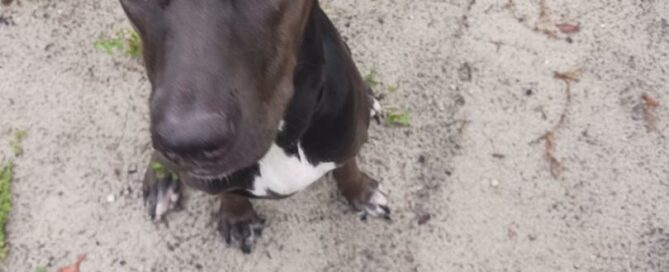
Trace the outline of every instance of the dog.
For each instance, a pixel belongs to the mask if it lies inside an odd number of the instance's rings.
[[[150,130],[153,149],[152,162],[160,162],[176,175],[162,175],[156,167],[148,167],[143,183],[145,200],[151,217],[160,218],[178,203],[183,185],[220,197],[219,229],[226,242],[240,248],[245,253],[250,253],[265,224],[265,220],[257,214],[250,202],[251,198],[284,198],[292,195],[332,172],[341,193],[355,209],[363,214],[388,219],[390,215],[387,198],[377,181],[360,170],[355,159],[366,139],[371,118],[378,117],[380,107],[355,65],[348,47],[333,24],[315,0],[120,0],[125,13],[141,37],[145,68],[151,84],[150,107]]]

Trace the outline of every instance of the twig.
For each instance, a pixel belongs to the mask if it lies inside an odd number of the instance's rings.
[[[563,168],[562,164],[555,155],[556,146],[555,141],[555,135],[565,124],[571,107],[572,99],[572,95],[571,86],[573,82],[577,82],[582,74],[583,70],[581,68],[566,72],[554,72],[554,78],[563,81],[565,84],[565,104],[559,120],[553,128],[545,133],[540,139],[545,140],[545,155],[550,165],[551,175],[555,178],[559,177],[562,172]]]
[[[555,153],[555,145],[554,134],[551,130],[542,137],[545,141],[545,147],[546,157],[549,162],[551,175],[555,178],[559,177],[563,169],[562,163],[556,158]]]
[[[545,0],[541,0],[539,4],[540,6],[540,10],[539,19],[535,26],[535,31],[538,31],[544,34],[548,37],[554,39],[558,38],[556,31],[549,29],[552,24],[551,20],[552,21],[548,7]]]
[[[554,19],[552,18],[551,13],[546,0],[540,0],[539,5],[539,15],[537,20],[533,25],[528,21],[526,16],[521,16],[518,11],[514,0],[508,0],[507,4],[504,7],[510,11],[512,17],[527,28],[535,32],[542,34],[551,39],[560,39],[558,30],[566,34],[576,33],[580,29],[580,25],[561,23],[563,24],[556,24]],[[569,25],[572,29],[565,31],[559,26]]]

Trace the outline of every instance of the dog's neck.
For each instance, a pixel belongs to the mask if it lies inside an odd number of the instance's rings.
[[[302,146],[309,160],[313,163],[328,161],[338,161],[350,157],[366,139],[366,133],[369,122],[370,106],[367,87],[360,76],[356,67],[350,56],[349,49],[343,41],[335,27],[318,5],[313,6],[297,53],[298,61],[294,73],[294,94],[284,116],[284,125],[277,138],[277,144],[290,154],[299,155],[298,144]]]

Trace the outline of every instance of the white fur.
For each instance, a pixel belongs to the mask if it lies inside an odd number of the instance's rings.
[[[278,129],[280,132],[284,130],[285,126],[285,122],[284,120],[280,120]]]
[[[365,208],[364,212],[372,216],[378,217],[382,216],[387,215],[385,210],[381,206],[388,206],[388,201],[386,196],[383,192],[380,186],[374,193],[370,199],[368,204]]]
[[[155,209],[155,221],[161,221],[163,216],[170,210],[174,209],[180,197],[179,192],[177,188],[174,184],[164,190],[160,190],[159,194],[156,201],[157,201]]]
[[[371,117],[375,117],[381,114],[382,110],[381,104],[379,102],[376,98],[371,98],[373,99],[373,103],[372,108],[370,114]]]
[[[337,166],[333,162],[321,163],[315,166],[309,163],[303,150],[298,143],[299,160],[297,156],[289,156],[277,145],[273,144],[269,151],[259,162],[261,176],[254,179],[254,187],[251,193],[257,196],[267,196],[269,191],[282,195],[289,195],[297,192],[307,187]]]

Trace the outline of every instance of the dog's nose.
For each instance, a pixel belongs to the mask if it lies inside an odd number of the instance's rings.
[[[218,156],[228,148],[234,139],[235,128],[233,123],[229,121],[224,114],[212,113],[192,113],[188,114],[181,114],[177,116],[168,116],[157,122],[152,127],[152,138],[154,148],[173,157],[187,157],[195,159],[211,159]]]

